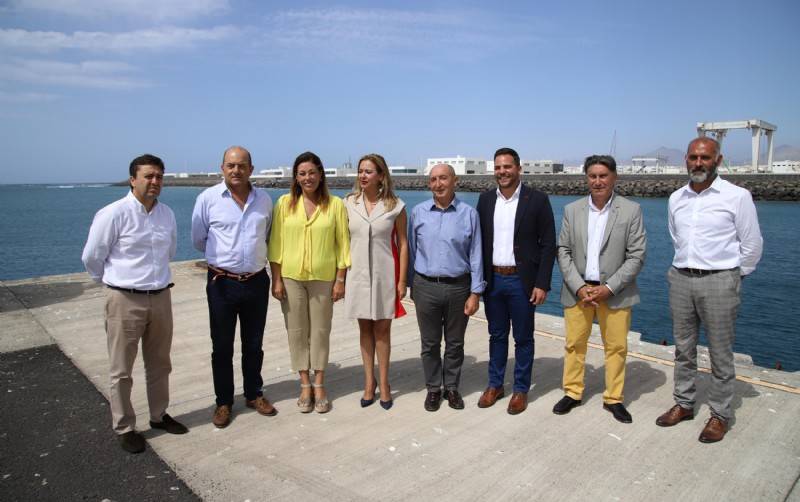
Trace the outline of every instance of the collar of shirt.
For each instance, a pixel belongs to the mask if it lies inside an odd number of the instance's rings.
[[[497,197],[507,202],[516,199],[518,199],[521,191],[522,181],[518,182],[517,186],[514,192],[510,198],[506,199],[504,195],[502,193],[499,187],[496,190]]]
[[[146,207],[136,198],[132,191],[129,191],[125,198],[127,203],[129,204],[137,210],[145,214],[147,214],[155,210],[156,207],[158,203],[157,199],[149,212]]]
[[[684,196],[700,196],[709,192],[721,193],[722,192],[725,181],[717,174],[711,185],[707,188],[699,193],[691,188],[691,181],[686,184],[682,189],[683,191],[681,195]]]
[[[430,211],[438,211],[445,212],[451,210],[451,209],[455,211],[458,209],[458,205],[462,203],[461,202],[456,195],[450,203],[446,208],[442,209],[437,206],[434,198],[431,198],[429,208]]]
[[[602,209],[598,209],[593,202],[591,195],[588,196],[588,199],[590,210],[596,212],[601,213],[607,212],[611,206],[611,204],[614,199],[614,195],[613,192],[611,196]]]

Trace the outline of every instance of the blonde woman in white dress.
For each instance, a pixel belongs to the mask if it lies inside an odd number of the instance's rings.
[[[390,175],[385,159],[377,154],[367,154],[359,160],[357,178],[353,192],[344,201],[348,213],[350,237],[351,267],[348,272],[345,305],[347,316],[358,321],[365,379],[361,407],[367,407],[375,402],[376,389],[380,388],[380,405],[388,411],[393,403],[389,382],[390,334],[392,319],[405,314],[400,301],[405,295],[408,257],[405,204],[394,193]],[[377,356],[379,379],[375,374],[375,362]]]

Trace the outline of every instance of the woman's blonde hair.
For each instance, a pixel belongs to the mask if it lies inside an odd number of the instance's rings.
[[[379,199],[384,199],[384,205],[387,211],[393,210],[397,203],[398,199],[393,190],[393,184],[387,164],[384,158],[380,155],[375,153],[371,153],[360,158],[357,165],[359,167],[362,162],[367,160],[373,163],[376,167],[379,174],[383,176],[379,188]],[[353,198],[356,204],[363,194],[363,192],[357,175],[353,190],[348,196]]]

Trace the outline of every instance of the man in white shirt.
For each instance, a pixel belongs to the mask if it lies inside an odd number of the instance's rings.
[[[527,408],[534,356],[534,316],[536,306],[543,304],[549,291],[556,248],[554,217],[548,196],[522,183],[520,177],[522,172],[519,154],[511,148],[500,148],[494,154],[494,173],[498,188],[487,190],[481,194],[476,208],[480,217],[484,263],[484,278],[487,284],[483,296],[490,337],[489,345],[488,385],[478,402],[480,408],[492,407],[503,395],[510,332],[513,326],[515,363],[512,393],[507,409],[508,414],[517,415]]]
[[[273,416],[278,412],[263,395],[261,371],[263,360],[262,340],[266,321],[269,292],[269,279],[265,268],[267,261],[267,244],[272,216],[272,201],[267,193],[252,186],[249,179],[254,169],[250,153],[242,147],[235,146],[227,149],[224,154],[221,169],[224,181],[203,191],[198,197],[193,211],[191,233],[194,247],[204,253],[208,266],[207,291],[212,347],[212,370],[216,400],[216,407],[212,421],[217,428],[225,427],[230,423],[234,395],[233,356],[237,318],[240,324],[243,384],[246,406],[265,416]]]
[[[672,193],[669,200],[668,227],[676,252],[668,276],[670,289],[669,296],[675,344],[674,395],[675,405],[655,420],[658,426],[673,426],[684,420],[693,420],[696,391],[698,327],[703,324],[708,339],[712,373],[708,399],[711,415],[699,437],[699,441],[706,443],[717,442],[725,437],[732,414],[731,403],[734,392],[735,370],[733,358],[734,329],[740,298],[741,279],[754,271],[761,256],[763,244],[754,203],[748,191],[718,177],[717,168],[722,161],[719,143],[711,138],[700,137],[689,143],[686,160],[690,183]]]
[[[172,209],[157,200],[162,187],[164,168],[162,160],[152,155],[143,155],[133,160],[129,168],[131,191],[123,198],[103,208],[95,215],[82,256],[85,267],[92,279],[108,287],[105,322],[110,364],[110,403],[113,429],[122,448],[131,453],[144,452],[145,440],[135,429],[136,415],[131,403],[132,371],[140,339],[144,362],[151,427],[175,434],[184,434],[189,430],[165,413],[169,403],[169,375],[171,371],[170,353],[173,327],[170,289],[172,285],[169,261],[176,252],[176,222]]]
[[[632,417],[623,404],[627,339],[631,318],[632,306],[640,302],[636,278],[643,266],[646,252],[646,236],[641,209],[638,204],[614,193],[616,178],[616,162],[612,156],[594,155],[586,159],[583,167],[591,194],[566,206],[558,242],[558,261],[562,276],[561,301],[563,306],[566,332],[563,383],[565,395],[553,408],[553,413],[562,415],[581,404],[584,385],[585,356],[594,318],[599,321],[605,354],[605,390],[603,396],[603,408],[611,412],[615,419],[623,423],[632,423]]]

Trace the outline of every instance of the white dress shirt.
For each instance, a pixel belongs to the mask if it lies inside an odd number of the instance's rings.
[[[493,238],[493,243],[492,264],[498,266],[515,266],[516,262],[514,254],[514,238],[515,220],[522,183],[520,181],[516,189],[510,198],[506,199],[498,187],[493,222],[494,233]]]
[[[156,202],[149,213],[130,191],[125,197],[106,206],[97,212],[91,225],[88,238],[82,254],[82,260],[87,271],[93,280],[112,286],[129,289],[146,290],[164,289],[171,281],[171,273],[168,261],[176,255],[177,227],[173,212],[166,204]]]
[[[599,257],[610,210],[613,194],[612,196],[606,203],[602,209],[598,209],[593,202],[591,196],[589,196],[588,234],[586,261],[586,268],[584,276],[584,280],[595,281],[600,281],[600,270]]]
[[[669,198],[668,226],[675,250],[673,265],[677,268],[691,268],[707,270],[724,270],[740,267],[741,275],[747,275],[754,271],[761,257],[763,245],[756,210],[750,192],[717,176],[710,187],[698,194],[687,185],[675,191]]]
[[[194,247],[205,254],[205,258],[210,265],[238,274],[243,274],[257,272],[265,268],[267,261],[267,244],[271,224],[273,203],[269,195],[264,191],[252,186],[244,208],[239,207],[224,181],[205,190],[197,197],[192,216],[191,236]]]

